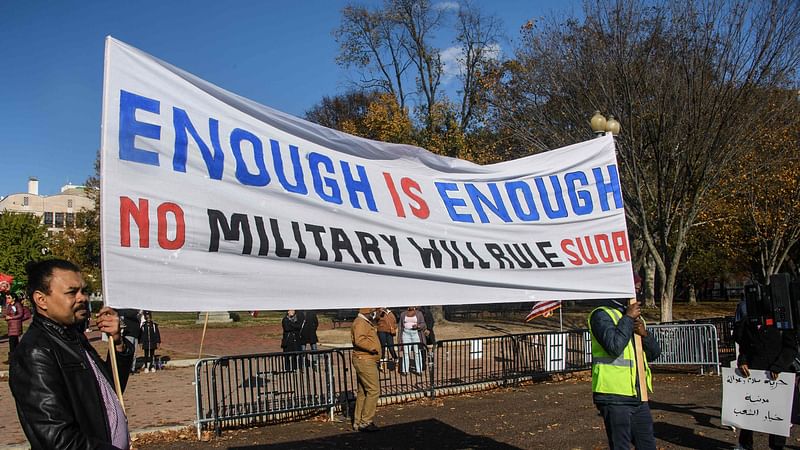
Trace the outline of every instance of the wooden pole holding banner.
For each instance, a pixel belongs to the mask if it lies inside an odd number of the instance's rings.
[[[646,380],[646,375],[644,363],[645,353],[644,355],[643,349],[642,336],[634,332],[633,336],[634,340],[634,347],[637,370],[637,374],[640,391],[640,397],[642,402],[648,402],[648,390]],[[629,304],[633,305],[637,302],[636,298],[631,298]]]
[[[109,335],[108,343],[109,341],[109,357],[111,361],[112,372],[113,374],[114,387],[120,403],[123,413],[127,414],[125,409],[125,405],[120,381],[117,366],[118,368],[115,345],[112,338]],[[125,338],[121,336],[121,340]]]
[[[109,353],[109,357],[111,365],[114,388],[121,406],[123,413],[127,414],[125,408],[124,400],[120,380],[119,381],[118,364],[116,354],[115,344],[112,337],[104,333],[108,340]],[[122,328],[120,328],[120,335],[121,339],[126,339],[122,335]]]
[[[202,334],[201,339],[199,352],[198,359],[202,359],[202,351],[208,323],[209,317],[209,312],[206,312],[205,315],[204,325]]]

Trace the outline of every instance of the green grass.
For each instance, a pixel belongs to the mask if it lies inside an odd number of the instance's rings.
[[[268,324],[279,324],[286,313],[280,312],[267,312],[263,311],[259,312],[258,317],[252,317],[249,311],[231,311],[231,316],[234,317],[234,321],[225,323],[209,323],[209,327],[221,328],[228,327],[247,327]],[[195,328],[203,326],[204,314],[196,312],[152,312],[153,319],[160,327],[185,328]]]

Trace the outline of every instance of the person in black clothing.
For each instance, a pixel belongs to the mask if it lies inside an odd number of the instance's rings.
[[[431,310],[429,306],[425,306],[427,307],[422,307],[422,311],[426,325],[426,330],[424,333],[426,341],[425,344],[428,345],[435,345],[436,339],[434,330],[435,320]]]
[[[86,285],[78,267],[66,260],[50,259],[29,264],[27,268],[28,280],[28,295],[36,309],[32,324],[12,356],[9,372],[9,386],[16,404],[20,424],[32,449],[96,448],[129,448],[130,442],[127,420],[119,400],[115,394],[110,355],[104,362],[85,336],[85,322],[89,317]],[[116,346],[117,370],[120,387],[124,390],[127,383],[133,350],[122,336],[118,313],[107,306],[97,312],[96,325],[100,332],[107,333]]]
[[[288,310],[286,316],[282,319],[283,338],[282,336],[281,346],[284,352],[298,352],[302,350],[302,339],[300,335],[302,324],[295,310]],[[298,359],[297,355],[287,355],[284,357],[285,371],[295,371],[298,367]]]
[[[752,371],[768,371],[771,379],[776,380],[780,372],[794,372],[792,364],[797,354],[796,332],[792,330],[780,330],[773,326],[765,326],[755,321],[748,320],[745,312],[735,326],[734,331],[734,336],[740,348],[737,364],[742,376],[749,377]],[[741,449],[753,450],[753,430],[740,429],[738,443]],[[786,444],[786,437],[770,434],[768,440],[770,449],[782,449]]]
[[[145,311],[144,316],[145,322],[141,325],[140,334],[140,340],[144,352],[145,360],[144,365],[145,367],[144,372],[155,372],[158,367],[155,363],[155,351],[161,342],[160,332],[157,324],[152,319],[151,311]]]
[[[135,353],[138,342],[140,338],[141,322],[140,324],[141,311],[136,309],[119,309],[117,311],[121,321],[123,337],[129,342],[134,350],[134,356],[130,370],[131,373],[136,373],[136,358]]]
[[[317,316],[314,311],[308,310],[310,311],[302,311],[298,313],[299,318],[298,319],[301,323],[300,333],[302,349],[304,351],[316,351],[318,340],[317,331],[319,324]],[[317,369],[317,355],[312,355],[310,359],[314,368]]]

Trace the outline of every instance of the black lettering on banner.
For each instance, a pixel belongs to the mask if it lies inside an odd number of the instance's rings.
[[[317,248],[319,252],[319,257],[320,261],[328,261],[328,255],[327,251],[324,247],[322,240],[322,234],[325,233],[325,228],[321,226],[309,224],[305,224],[306,231],[313,233],[314,241]]]
[[[342,262],[342,250],[346,251],[351,257],[355,263],[361,263],[361,261],[354,252],[351,241],[343,229],[332,227],[330,229],[332,249],[335,255],[335,262]]]
[[[225,241],[240,241],[240,228],[244,239],[242,254],[250,254],[252,249],[252,235],[250,229],[249,223],[245,214],[237,213],[231,214],[230,226],[226,217],[221,211],[210,209],[207,210],[211,235],[210,239],[209,252],[218,252],[220,236],[220,228]]]
[[[536,243],[540,251],[545,258],[550,264],[551,267],[564,267],[564,263],[558,260],[557,261],[558,254],[554,253],[546,252],[548,248],[552,247],[552,243],[548,241],[542,241]]]
[[[403,267],[400,259],[399,246],[397,241],[397,237],[393,235],[386,235],[380,234],[379,236],[392,248],[392,252],[394,264],[399,267]]]
[[[370,233],[359,231],[354,231],[357,237],[362,250],[362,256],[368,264],[375,264],[371,255],[373,255],[378,264],[385,265],[379,246],[379,243],[376,237]]]
[[[442,268],[442,254],[436,247],[435,240],[429,239],[430,248],[422,247],[412,238],[408,237],[408,241],[416,248],[419,254],[425,268],[431,268],[431,262],[437,268]]]
[[[501,269],[505,269],[507,263],[511,270],[515,267],[513,263],[504,253],[502,249],[499,244],[493,243],[486,243],[485,246],[487,250],[495,259],[498,263]]]

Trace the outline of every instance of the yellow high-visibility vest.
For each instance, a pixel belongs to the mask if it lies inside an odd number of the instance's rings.
[[[628,396],[634,396],[638,395],[636,388],[637,375],[636,370],[635,351],[632,338],[627,344],[622,354],[616,357],[610,356],[596,338],[591,328],[591,317],[597,310],[602,310],[608,314],[616,326],[622,317],[622,313],[619,310],[607,307],[599,307],[592,311],[588,319],[592,342],[592,390],[597,393],[614,394]],[[651,372],[646,359],[643,354],[647,388],[652,393]]]

